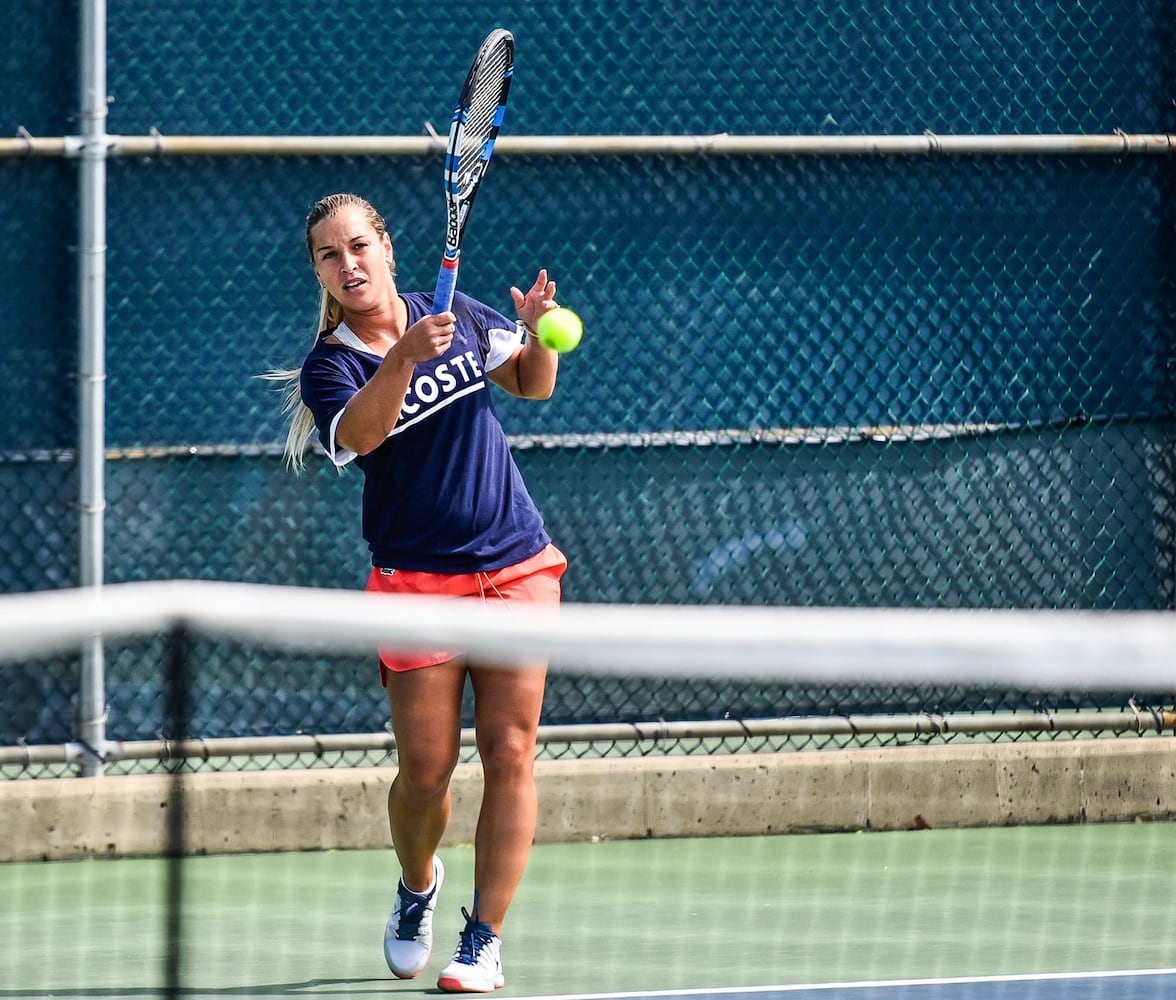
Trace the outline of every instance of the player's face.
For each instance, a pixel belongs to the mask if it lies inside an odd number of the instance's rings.
[[[389,236],[377,234],[361,209],[348,205],[317,224],[312,234],[314,269],[322,285],[347,310],[361,310],[385,302],[392,280],[389,266],[392,250]]]

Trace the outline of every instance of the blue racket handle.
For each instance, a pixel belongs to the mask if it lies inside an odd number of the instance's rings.
[[[435,315],[449,310],[452,304],[457,282],[460,253],[458,252],[451,257],[447,255],[443,258],[439,272],[435,291],[432,312]]]

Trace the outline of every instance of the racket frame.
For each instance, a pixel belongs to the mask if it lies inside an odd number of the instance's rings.
[[[514,38],[510,31],[500,28],[490,32],[481,44],[469,70],[453,115],[447,145],[444,170],[446,211],[446,239],[433,300],[433,314],[450,310],[456,287],[464,232],[474,200],[484,178],[504,116],[514,67]],[[495,107],[477,146],[467,150],[472,111],[479,106],[479,100],[496,99]],[[470,155],[477,157],[472,169],[467,168]],[[501,62],[501,71],[495,68]],[[486,95],[480,90],[487,87]]]

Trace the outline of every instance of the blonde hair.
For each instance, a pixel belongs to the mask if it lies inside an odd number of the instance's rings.
[[[316,431],[313,414],[302,401],[300,387],[301,367],[288,369],[275,369],[259,374],[259,378],[276,383],[274,390],[282,394],[282,413],[290,416],[284,450],[286,465],[297,474],[305,467],[305,453]],[[343,208],[352,207],[359,208],[380,238],[387,234],[387,227],[384,219],[370,202],[360,196],[349,193],[337,193],[325,197],[316,202],[306,220],[306,246],[313,267],[314,261],[313,232],[317,226]],[[318,319],[314,336],[314,343],[343,323],[344,315],[342,305],[324,288],[321,293]],[[395,264],[389,260],[390,273],[395,277]]]

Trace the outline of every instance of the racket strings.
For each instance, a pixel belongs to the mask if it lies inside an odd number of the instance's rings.
[[[510,54],[504,46],[480,67],[471,88],[469,102],[465,112],[460,144],[456,164],[457,186],[462,189],[468,181],[476,176],[484,159],[483,150],[487,142],[496,134],[505,81],[510,63]]]

